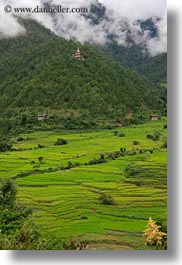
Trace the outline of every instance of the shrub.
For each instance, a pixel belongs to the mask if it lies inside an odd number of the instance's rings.
[[[155,130],[153,135],[149,134],[146,136],[147,138],[155,141],[160,140],[161,136],[160,132],[156,131]]]
[[[121,132],[117,135],[120,137],[124,137],[125,135],[125,133],[123,132]]]
[[[101,204],[110,205],[115,205],[115,202],[112,196],[107,194],[101,194],[99,198],[99,202],[100,200]]]
[[[163,146],[162,144],[160,148],[163,148],[161,149],[166,148],[167,148],[167,142],[166,140],[163,144]]]
[[[85,241],[81,241],[77,239],[71,239],[71,241],[67,243],[65,240],[63,244],[63,249],[68,250],[86,250],[88,246],[88,242],[84,240]]]
[[[19,137],[18,136],[17,141],[23,141],[25,139],[23,137]]]
[[[139,141],[135,140],[133,141],[133,145],[139,145],[141,143]]]
[[[126,148],[120,148],[121,153],[125,153],[126,152]]]
[[[38,159],[40,163],[42,163],[44,159],[41,155]]]
[[[66,168],[66,169],[70,169],[74,167],[74,164],[70,161],[69,160]]]
[[[87,215],[83,215],[82,214],[81,219],[83,219],[87,220],[88,218],[88,216]]]
[[[12,149],[12,144],[8,142],[5,140],[1,141],[0,139],[0,152],[11,151]]]
[[[126,177],[135,177],[135,176],[144,172],[144,169],[140,166],[129,164],[125,169],[125,173]]]
[[[56,142],[55,141],[55,145],[64,145],[68,143],[68,141],[67,140],[62,138],[58,138]]]
[[[94,158],[95,159],[90,160],[88,163],[88,165],[91,165],[98,164],[98,160]]]
[[[126,154],[126,155],[131,156],[136,155],[138,153],[134,150],[128,150]]]
[[[4,179],[0,181],[0,202],[1,202],[0,206],[3,207],[13,208],[15,204],[16,194],[17,192],[15,184],[11,179]]]
[[[149,139],[152,139],[153,141],[153,135],[148,134],[146,137]]]
[[[33,168],[33,169],[37,169],[40,168],[40,165],[36,164],[38,165],[34,165]]]
[[[98,159],[98,163],[104,163],[108,161],[105,159],[105,155],[104,154],[100,154],[100,158]]]
[[[118,131],[113,131],[114,135],[117,136],[118,135]]]
[[[153,149],[149,149],[149,151],[152,155],[153,152]]]
[[[161,136],[161,134],[157,131],[154,132],[153,140],[155,141],[160,140]]]
[[[143,151],[145,150],[141,149],[139,150],[139,154],[141,154],[145,152]]]
[[[115,158],[114,153],[109,153],[108,156],[109,159],[115,160]]]
[[[78,167],[82,164],[80,162],[76,162],[74,163],[75,167]]]
[[[45,148],[45,146],[41,144],[38,144],[38,148]]]
[[[98,159],[95,158],[89,161],[88,164],[88,165],[92,165],[97,164],[105,163],[108,161],[105,159],[105,155],[104,154],[100,154],[100,158]]]

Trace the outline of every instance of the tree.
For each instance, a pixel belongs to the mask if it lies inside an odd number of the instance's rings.
[[[141,143],[139,141],[135,140],[133,141],[133,145],[139,145]]]
[[[12,144],[10,143],[6,140],[1,140],[0,138],[0,152],[10,151],[12,147]]]
[[[13,209],[15,204],[17,189],[16,191],[16,187],[14,183],[11,179],[4,179],[6,180],[1,180],[0,187],[0,203],[1,208],[8,208]]]
[[[17,205],[16,200],[16,195],[17,191],[15,183],[12,179],[5,179],[0,181],[0,250],[17,250],[15,249],[24,250],[46,250],[44,249],[53,250],[63,249],[76,250],[85,250],[87,247],[87,241],[80,241],[75,239],[67,241],[66,243],[60,238],[49,236],[42,235],[38,226],[34,222],[32,215],[32,209],[24,205]]]
[[[99,198],[99,202],[100,200],[101,204],[110,205],[115,205],[116,204],[112,196],[107,194],[101,194]]]
[[[143,235],[145,238],[146,244],[155,246],[159,247],[157,246],[162,246],[163,237],[167,235],[165,232],[160,231],[161,226],[158,226],[155,221],[153,221],[151,217],[150,217],[147,225],[145,230],[143,231]]]
[[[38,159],[40,163],[42,163],[44,158],[43,158],[41,155]]]
[[[68,141],[67,140],[62,138],[58,138],[56,142],[55,141],[55,145],[64,145],[68,143]]]

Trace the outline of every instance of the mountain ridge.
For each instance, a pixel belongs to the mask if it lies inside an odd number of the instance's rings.
[[[46,113],[47,109],[58,110],[70,110],[80,115],[87,116],[91,120],[106,119],[115,119],[123,117],[132,112],[137,114],[154,112],[160,114],[162,111],[162,102],[158,90],[149,83],[146,79],[135,72],[123,67],[110,56],[106,53],[87,43],[83,45],[77,42],[70,40],[68,41],[57,36],[52,32],[33,20],[21,20],[26,30],[26,34],[13,39],[3,40],[0,41],[0,50],[2,55],[0,59],[0,76],[1,80],[0,89],[0,108],[3,119],[7,118],[9,123],[13,123],[12,128],[16,123],[21,123],[23,114],[28,117],[33,115],[31,122],[37,123],[35,113],[45,111]],[[76,60],[73,55],[79,45],[85,59],[84,61]],[[1,126],[5,123],[1,120]],[[29,115],[33,110],[34,114]]]

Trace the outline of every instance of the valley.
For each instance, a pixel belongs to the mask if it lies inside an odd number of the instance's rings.
[[[15,179],[18,186],[18,203],[30,206],[33,210],[33,216],[36,224],[40,226],[43,235],[51,235],[57,238],[66,240],[72,238],[77,238],[88,241],[88,249],[149,249],[144,243],[143,232],[150,216],[159,223],[166,222],[167,215],[166,211],[167,201],[167,152],[164,144],[167,139],[167,132],[165,128],[166,118],[158,121],[148,121],[147,123],[109,130],[71,132],[57,131],[37,131],[27,134],[22,134],[18,140],[14,137],[13,151],[8,151],[0,154],[0,178],[10,177]],[[146,137],[158,131],[160,137],[155,141]],[[67,144],[55,145],[58,139],[65,139]]]

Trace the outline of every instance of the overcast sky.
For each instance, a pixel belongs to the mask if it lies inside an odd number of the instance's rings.
[[[126,16],[129,18],[135,19],[139,19],[143,18],[145,19],[149,17],[155,16],[162,17],[166,11],[167,1],[168,0],[99,0],[99,1],[112,8],[117,12],[119,12],[122,16]]]
[[[19,14],[25,18],[33,18],[39,21],[48,28],[49,28],[57,34],[67,39],[74,39],[82,43],[87,42],[95,43],[103,45],[108,41],[108,34],[115,36],[118,43],[127,46],[127,29],[125,25],[126,20],[131,33],[132,40],[137,44],[144,44],[149,53],[153,56],[158,54],[167,50],[167,31],[166,0],[98,0],[108,7],[106,8],[107,19],[103,19],[98,25],[93,25],[90,21],[79,14],[54,14],[54,18],[49,14]],[[5,13],[4,10],[5,5],[12,5],[12,7],[31,7],[35,8],[37,5],[41,6],[41,4],[47,0],[0,0],[0,38],[14,37],[19,34],[25,34],[25,30],[18,22],[12,13]],[[61,5],[64,7],[88,7],[88,10],[91,3],[96,3],[97,0],[51,0],[51,3],[55,5]],[[152,39],[149,31],[141,29],[135,22],[138,19],[146,19],[151,17],[158,31],[158,36]],[[156,16],[161,19],[157,21]]]

